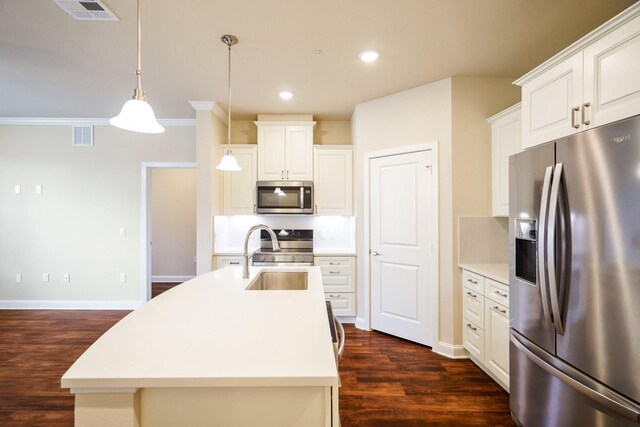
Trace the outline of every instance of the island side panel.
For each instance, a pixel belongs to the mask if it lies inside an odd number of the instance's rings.
[[[327,419],[327,414],[331,409],[330,393],[325,392],[331,387],[230,387],[228,388],[151,388],[142,390],[141,404],[142,410],[142,427],[167,427],[179,425],[187,425],[193,427],[219,425],[227,427],[246,426],[277,427],[326,427],[331,425],[331,419]]]
[[[93,393],[77,392],[75,396],[75,427],[141,427],[141,408],[140,403],[141,392],[137,391],[132,393]]]

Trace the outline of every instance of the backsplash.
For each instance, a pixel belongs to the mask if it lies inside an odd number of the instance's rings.
[[[459,263],[463,264],[476,263],[474,264],[489,263],[508,263],[508,218],[504,217],[459,217],[458,226],[459,226],[458,251],[459,255],[458,259]]]
[[[351,250],[355,253],[356,229],[355,216],[323,216],[301,215],[235,215],[233,216],[214,216],[214,252],[223,252],[237,250],[243,246],[246,233],[251,226],[258,224],[264,224],[272,228],[314,229],[314,249],[338,249],[346,251]],[[259,244],[259,233],[255,232],[252,236],[250,246],[256,248]]]

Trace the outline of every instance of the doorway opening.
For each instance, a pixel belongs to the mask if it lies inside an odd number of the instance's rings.
[[[141,210],[141,271],[140,275],[141,289],[141,299],[145,301],[177,284],[193,278],[196,270],[196,192],[195,163],[187,162],[156,162],[152,163],[142,163]],[[153,283],[158,283],[154,292]]]

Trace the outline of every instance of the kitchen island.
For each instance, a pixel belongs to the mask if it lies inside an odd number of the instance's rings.
[[[70,388],[76,399],[75,426],[196,426],[213,425],[236,426],[338,426],[338,375],[325,305],[320,269],[316,267],[280,268],[252,267],[249,279],[242,279],[240,267],[229,267],[197,277],[158,296],[124,318],[94,343],[69,369],[62,378],[62,388]],[[245,290],[260,271],[308,271],[308,290]]]

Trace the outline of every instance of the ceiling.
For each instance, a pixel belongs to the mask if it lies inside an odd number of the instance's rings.
[[[191,118],[195,116],[189,100],[212,100],[227,110],[227,47],[220,40],[221,35],[231,33],[240,39],[232,49],[232,110],[235,118],[252,118],[258,113],[283,114],[311,114],[322,120],[348,120],[356,104],[454,75],[519,77],[632,4],[635,0],[258,0],[229,1],[205,0],[142,0],[142,85],[158,118]],[[51,0],[0,0],[0,117],[45,117],[104,118],[116,115],[135,87],[136,42],[136,8],[134,0],[102,0],[120,21],[75,21]],[[369,65],[360,61],[357,54],[367,48],[380,51],[380,60]],[[285,102],[276,95],[282,90],[291,90],[295,98]],[[320,57],[313,54],[316,48],[325,51]]]

